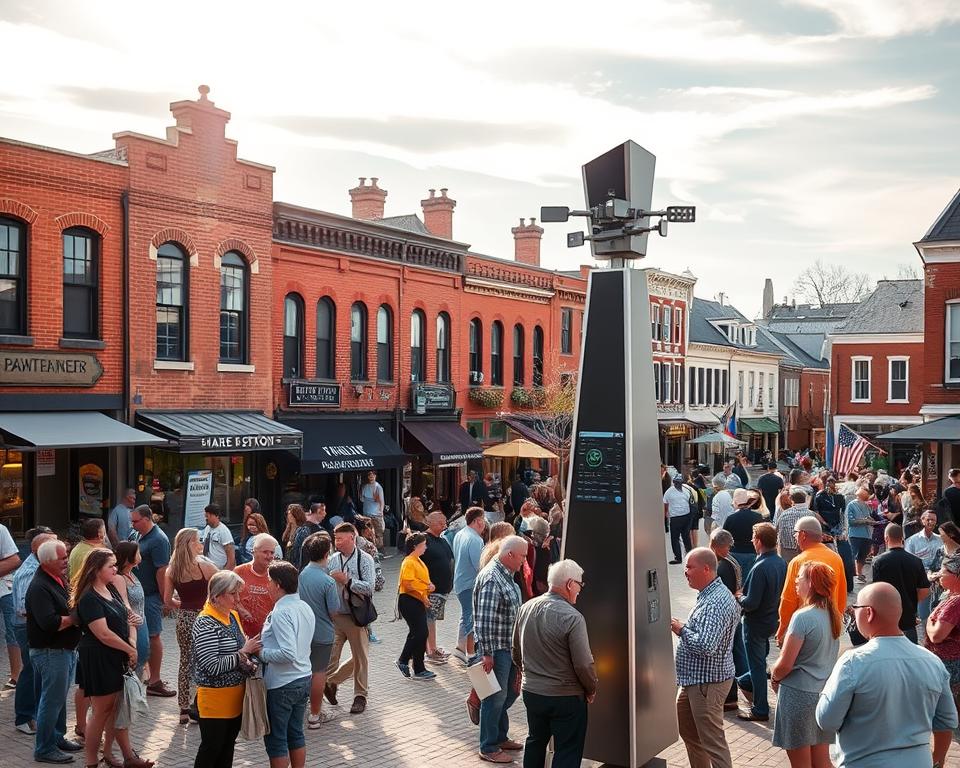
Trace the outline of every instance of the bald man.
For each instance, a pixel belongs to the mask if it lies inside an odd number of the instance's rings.
[[[837,732],[843,766],[906,766],[928,768],[943,766],[953,730],[958,726],[957,711],[950,688],[950,675],[937,657],[905,637],[899,627],[902,607],[900,595],[891,584],[875,583],[862,589],[853,608],[858,629],[869,640],[866,644],[849,651],[841,657],[822,691],[816,711],[817,724],[825,731]],[[933,754],[930,750],[931,731],[933,735]]]

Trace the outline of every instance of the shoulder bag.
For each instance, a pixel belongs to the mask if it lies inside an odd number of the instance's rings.
[[[360,627],[365,627],[374,622],[379,616],[370,596],[356,593],[350,589],[350,581],[345,587],[350,614],[355,624]],[[362,560],[359,547],[355,547],[354,555],[356,555],[358,572],[362,577],[361,566]],[[346,564],[353,556],[344,562],[341,554],[341,564],[342,570],[346,571]],[[371,585],[375,579],[370,579]]]

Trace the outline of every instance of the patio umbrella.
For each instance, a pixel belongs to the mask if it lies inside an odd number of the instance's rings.
[[[742,446],[746,444],[745,441],[739,440],[721,432],[710,432],[688,441],[687,444],[717,444]]]
[[[521,438],[485,449],[483,453],[485,457],[508,458],[551,459],[558,459],[557,455],[546,449],[530,441]]]

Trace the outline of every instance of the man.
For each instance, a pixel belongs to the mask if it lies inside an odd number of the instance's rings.
[[[809,498],[812,498],[814,492],[811,483],[810,473],[800,467],[792,469],[789,476],[789,488],[791,491],[796,488],[804,491]]]
[[[899,628],[901,601],[895,588],[888,584],[871,584],[861,591],[853,608],[858,629],[870,641],[841,655],[823,689],[816,710],[816,722],[825,731],[836,732],[844,767],[882,766],[938,767],[943,765],[953,732],[958,724],[957,709],[951,692],[949,674],[936,656],[905,638]],[[931,730],[933,734],[933,755],[930,750]]]
[[[336,513],[331,520],[331,524],[334,529],[340,524],[345,522],[351,525],[355,523],[357,515],[357,511],[348,487],[346,483],[342,482],[337,486],[337,496]]]
[[[743,489],[736,489],[733,494],[733,502],[735,511],[726,518],[723,528],[732,534],[733,540],[731,553],[740,565],[745,577],[756,559],[756,553],[752,540],[754,526],[764,520],[762,514],[749,506],[755,502],[759,502],[755,492],[749,492]]]
[[[515,666],[522,675],[522,694],[527,716],[528,730],[524,754],[524,768],[543,768],[549,739],[554,738],[553,768],[579,768],[582,760],[588,720],[588,705],[595,700],[598,679],[590,646],[585,618],[574,606],[584,585],[582,568],[573,560],[567,559],[550,565],[547,575],[548,592],[527,602],[520,609],[513,638],[512,655]]]
[[[767,471],[757,481],[756,485],[763,497],[767,508],[772,516],[776,514],[776,500],[784,485],[784,480],[777,470],[777,463],[773,461],[769,461],[766,466]]]
[[[837,553],[822,544],[822,528],[818,520],[811,514],[798,519],[795,524],[793,533],[801,553],[789,561],[779,609],[779,627],[777,631],[777,644],[781,646],[792,616],[801,606],[795,583],[800,567],[807,561],[821,562],[832,568],[837,578],[835,586],[834,599],[837,609],[842,613],[846,607],[846,590],[842,560]]]
[[[916,617],[918,605],[926,599],[930,591],[930,584],[927,574],[927,570],[920,558],[904,550],[903,529],[899,524],[889,523],[884,530],[884,539],[887,551],[874,559],[872,570],[872,579],[874,583],[887,583],[892,585],[900,595],[902,604],[902,611],[899,625],[905,636],[914,643],[918,642]]]
[[[777,538],[776,528],[771,523],[761,522],[753,526],[752,542],[758,557],[743,581],[742,594],[738,599],[742,613],[742,635],[747,660],[748,672],[737,677],[737,685],[744,693],[750,705],[749,710],[737,712],[741,720],[757,721],[768,721],[769,715],[766,660],[769,653],[769,638],[777,629],[780,597],[786,580],[787,564],[776,552]]]
[[[111,544],[114,549],[119,542],[128,540],[131,531],[130,518],[130,512],[136,505],[136,491],[131,488],[127,488],[118,504],[109,512],[107,523],[107,533]]]
[[[233,570],[236,564],[236,558],[233,536],[228,526],[221,521],[222,512],[219,505],[212,503],[204,508],[206,526],[200,534],[200,539],[203,545],[203,555],[211,560],[219,570]]]
[[[349,605],[349,592],[372,597],[375,578],[375,565],[372,557],[358,548],[356,544],[357,530],[351,523],[341,523],[335,528],[334,543],[337,553],[329,559],[328,572],[338,585],[340,603],[333,619],[335,635],[323,694],[332,705],[338,704],[336,695],[338,686],[351,675],[354,681],[354,699],[350,710],[350,714],[360,714],[365,710],[368,696],[368,635],[366,627],[359,627],[353,620]],[[340,659],[344,643],[349,643],[352,657],[341,665]]]
[[[18,680],[22,668],[21,653],[11,624],[7,624],[13,613],[12,582],[14,578],[10,575],[21,563],[18,548],[6,526],[0,524],[0,607],[2,619],[0,623],[4,624],[4,638],[6,642],[11,682]],[[11,683],[6,684],[9,688]]]
[[[731,491],[725,487],[725,481],[718,476],[713,479],[712,484],[715,490],[711,504],[711,528],[722,527],[728,515],[734,511]]]
[[[848,536],[855,567],[856,579],[861,582],[865,582],[866,578],[863,571],[866,560],[870,553],[872,542],[873,519],[871,515],[871,509],[867,503],[871,495],[869,488],[863,486],[856,490],[854,499],[847,504],[846,511],[848,526]]]
[[[697,548],[688,553],[684,571],[688,584],[699,593],[686,622],[672,617],[671,629],[679,640],[676,652],[676,670],[679,689],[676,702],[680,736],[684,743],[691,768],[732,768],[732,758],[725,738],[723,720],[724,703],[734,677],[734,667],[732,649],[734,635],[739,624],[740,612],[737,602],[717,576],[717,558],[709,548]]]
[[[743,487],[742,481],[733,471],[733,461],[730,459],[726,459],[723,464],[722,471],[716,474],[712,480],[720,480],[723,488],[729,485],[733,488]]]
[[[510,498],[511,508],[514,515],[518,514],[521,507],[524,502],[529,496],[529,489],[523,481],[521,473],[517,472],[515,480],[510,489]]]
[[[327,514],[326,506],[325,502],[315,502],[311,504],[307,517],[308,522],[313,522],[320,526],[321,530],[325,531],[332,540],[333,532],[330,520]]]
[[[83,750],[82,744],[66,739],[66,707],[69,690],[74,681],[76,665],[76,647],[80,640],[81,632],[70,612],[66,583],[68,559],[65,544],[55,540],[47,540],[37,550],[38,568],[27,590],[25,602],[28,640],[33,665],[40,678],[40,696],[37,708],[34,760],[43,763],[63,764],[73,762],[74,758],[68,753]]]
[[[253,637],[261,633],[266,617],[274,607],[269,574],[269,568],[274,561],[278,544],[276,540],[268,534],[258,534],[252,540],[252,561],[239,565],[234,570],[244,583],[240,590],[237,607],[244,633],[249,637]]]
[[[905,550],[911,554],[919,557],[927,571],[932,571],[938,552],[943,549],[943,543],[940,535],[934,532],[937,525],[937,514],[931,510],[927,510],[920,515],[921,530],[907,539],[905,545]],[[917,613],[921,623],[921,630],[925,632],[926,622],[932,610],[928,596],[920,601],[917,608]]]
[[[454,554],[450,545],[442,535],[446,527],[446,518],[442,511],[435,511],[426,516],[427,532],[427,546],[421,560],[428,570],[430,581],[436,589],[428,595],[429,605],[427,609],[427,617],[428,637],[426,647],[426,660],[435,663],[446,663],[450,655],[437,645],[437,621],[444,619],[446,600],[453,587],[454,569]]]
[[[89,553],[95,549],[107,546],[107,541],[104,521],[99,518],[88,517],[82,519],[80,523],[80,534],[83,539],[73,547],[69,556],[69,576],[71,581],[75,580],[80,571]]]
[[[459,659],[465,663],[473,657],[475,650],[473,631],[472,601],[474,586],[479,570],[480,557],[484,544],[482,536],[487,525],[482,508],[474,507],[467,510],[465,517],[466,525],[455,536],[453,541],[454,565],[453,589],[461,606],[461,614],[458,630],[458,639],[454,654]]]
[[[501,521],[505,518],[503,506],[502,491],[500,484],[490,471],[484,476],[483,489],[483,504],[485,513],[488,523],[493,524]]]
[[[796,523],[799,519],[809,516],[816,519],[808,504],[808,497],[803,489],[791,489],[790,496],[793,506],[780,512],[776,519],[776,526],[778,534],[778,548],[780,557],[789,564],[799,553],[800,549],[794,534]]]
[[[384,521],[385,501],[384,491],[382,487],[377,481],[377,472],[372,470],[367,473],[366,482],[361,488],[360,495],[363,515],[369,518],[374,532],[374,542],[377,548],[382,552],[384,548],[384,537],[385,525]]]
[[[827,474],[823,482],[823,488],[815,495],[811,504],[811,508],[820,521],[825,532],[833,536],[836,548],[844,563],[846,584],[848,593],[852,593],[854,589],[854,560],[849,540],[846,533],[845,516],[847,502],[843,494],[838,491],[836,477],[831,474]]]
[[[166,535],[153,521],[151,509],[146,505],[140,505],[131,510],[131,524],[137,536],[141,562],[136,569],[138,578],[142,585],[144,593],[144,614],[149,636],[149,678],[147,682],[147,694],[160,697],[171,697],[176,695],[176,691],[168,688],[165,682],[160,679],[163,656],[162,630],[164,577],[170,560],[170,543]]]
[[[290,552],[290,560],[298,570],[302,570],[307,561],[303,557],[302,550],[303,544],[307,537],[324,529],[321,522],[325,516],[325,506],[321,503],[315,503],[310,505],[309,511],[305,514],[306,524],[298,527],[295,533]],[[323,509],[318,511],[318,507]]]
[[[28,735],[36,734],[35,724],[37,705],[40,693],[39,686],[39,672],[35,670],[30,658],[30,650],[27,632],[26,593],[33,578],[39,567],[37,552],[42,543],[57,539],[50,529],[44,526],[38,526],[27,531],[26,537],[31,549],[31,553],[14,573],[12,584],[13,631],[20,649],[22,665],[17,681],[14,705],[16,730]]]
[[[480,708],[480,744],[479,755],[482,760],[495,763],[509,763],[514,761],[507,752],[521,750],[523,745],[508,738],[509,721],[508,710],[519,695],[521,676],[512,659],[513,634],[521,602],[520,590],[513,577],[521,567],[526,557],[528,541],[520,536],[513,535],[503,538],[498,556],[478,574],[473,597],[473,611],[476,648],[485,672],[493,672],[501,689],[482,700]]]
[[[692,548],[690,536],[690,531],[692,519],[691,502],[695,491],[684,484],[683,477],[679,473],[673,477],[671,485],[663,494],[664,516],[669,522],[670,537],[674,558],[669,564],[678,564],[682,563],[681,541],[683,545],[683,551],[688,553]]]
[[[943,498],[944,502],[943,507],[950,520],[956,524],[960,525],[960,468],[951,468],[948,473],[948,477],[950,484],[944,491]]]
[[[473,506],[483,507],[485,496],[485,487],[478,479],[476,471],[471,469],[467,474],[467,480],[461,484],[458,495],[461,510],[466,510]]]
[[[332,540],[322,532],[307,537],[303,547],[303,554],[306,564],[300,575],[298,590],[300,597],[312,608],[315,619],[315,627],[310,653],[312,675],[310,697],[310,712],[308,719],[308,729],[317,729],[334,718],[330,712],[321,712],[321,708],[328,664],[335,637],[333,618],[340,606],[339,590],[337,584],[327,572],[326,566],[332,546]]]
[[[749,477],[745,467],[746,458],[741,451],[738,451],[735,458],[732,463],[732,473],[739,478],[742,488],[747,488],[749,484]]]

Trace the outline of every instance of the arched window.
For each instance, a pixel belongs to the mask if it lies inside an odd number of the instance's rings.
[[[99,287],[98,283],[99,237],[95,232],[81,228],[71,228],[63,231],[63,334],[64,338],[97,339],[99,334]]]
[[[316,376],[321,379],[335,379],[335,370],[334,339],[336,323],[336,314],[334,302],[328,297],[323,297],[318,302],[316,312]]]
[[[494,321],[491,327],[491,375],[490,384],[496,386],[503,386],[503,362],[502,357],[503,335],[503,325],[498,321]]]
[[[450,376],[450,348],[449,344],[450,330],[450,317],[445,311],[438,314],[436,322],[436,380],[440,383],[449,383],[451,379]]]
[[[6,218],[0,218],[0,333],[15,335],[26,335],[27,331],[26,319],[27,315],[26,304],[27,300],[26,281],[26,226],[17,220]]]
[[[525,344],[524,329],[521,324],[515,324],[513,331],[513,382],[514,386],[523,386],[525,381],[524,368],[524,348]]]
[[[533,336],[533,387],[543,387],[543,365],[544,343],[544,336],[543,329],[539,326],[535,326]]]
[[[377,380],[387,382],[393,381],[392,356],[392,347],[393,331],[392,312],[389,306],[381,305],[378,310],[377,317]]]
[[[189,359],[188,338],[188,301],[189,297],[187,257],[179,246],[169,241],[160,246],[157,251],[156,318],[156,360],[185,361]]]
[[[367,308],[362,302],[355,302],[351,308],[351,379],[355,381],[366,381],[368,377],[367,356]]]
[[[483,338],[482,323],[479,318],[475,318],[470,321],[469,328],[469,384],[476,385],[482,383],[483,374],[482,371],[482,342]]]
[[[247,264],[239,253],[232,251],[223,255],[221,260],[220,281],[221,294],[220,307],[220,361],[230,363],[245,363],[247,359],[248,318],[247,305]]]
[[[422,310],[417,309],[412,312],[411,319],[410,354],[411,358],[411,382],[421,382],[426,380],[424,344],[425,340],[425,316]]]
[[[283,369],[282,378],[302,378],[304,374],[304,323],[303,300],[299,294],[291,293],[286,296],[284,302]]]

